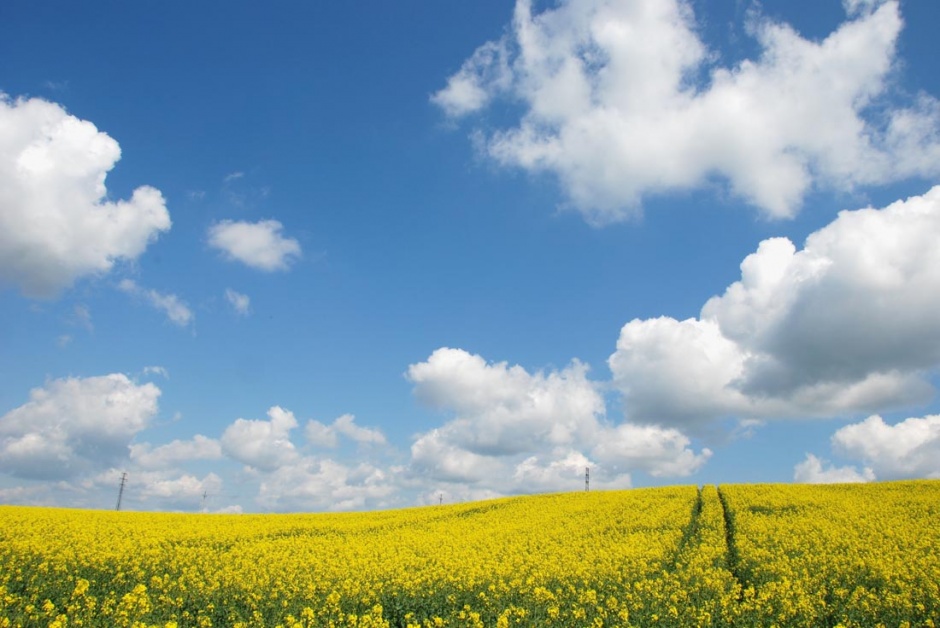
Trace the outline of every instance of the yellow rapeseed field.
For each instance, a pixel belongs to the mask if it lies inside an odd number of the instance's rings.
[[[736,574],[746,585],[740,611],[750,625],[809,626],[933,626],[940,622],[940,481],[922,481],[848,485],[811,486],[799,485],[757,485],[723,486],[720,491],[728,510],[731,535],[731,548]]]
[[[198,515],[92,511],[0,506],[0,626],[236,627],[393,626],[931,626],[940,620],[940,482],[922,481],[850,486],[777,485],[680,487],[518,497],[475,503],[367,513],[293,515]]]

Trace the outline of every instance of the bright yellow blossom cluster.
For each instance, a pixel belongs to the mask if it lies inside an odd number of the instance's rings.
[[[0,506],[0,628],[18,626],[172,628],[199,626],[306,628],[316,626],[401,627],[472,626],[790,626],[837,625],[932,626],[940,612],[940,531],[940,482],[927,481],[851,487],[758,486],[680,487],[517,497],[476,503],[368,513],[296,515],[197,515],[88,511]]]

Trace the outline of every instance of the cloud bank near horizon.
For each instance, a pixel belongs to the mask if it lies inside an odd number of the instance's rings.
[[[413,437],[406,453],[377,429],[359,424],[352,414],[328,422],[309,419],[303,426],[291,410],[273,405],[266,419],[236,419],[217,437],[199,434],[161,446],[142,440],[154,419],[161,390],[151,383],[139,384],[123,375],[53,380],[32,392],[29,401],[0,417],[1,472],[13,477],[59,481],[59,490],[88,493],[120,465],[132,468],[145,484],[138,492],[153,504],[198,503],[199,489],[221,491],[222,475],[204,470],[206,460],[240,465],[242,480],[255,487],[254,506],[265,510],[366,508],[399,505],[406,494],[430,504],[443,494],[450,501],[529,492],[573,490],[589,466],[597,488],[627,488],[637,473],[666,478],[690,477],[716,454],[694,440],[710,429],[726,430],[726,422],[852,417],[920,403],[934,394],[929,375],[940,366],[940,252],[940,185],[924,194],[877,208],[846,211],[807,238],[801,250],[782,237],[765,240],[741,263],[741,278],[704,304],[699,318],[682,321],[664,317],[625,323],[609,363],[611,379],[591,380],[588,366],[576,359],[563,368],[532,371],[455,348],[441,348],[405,370],[416,400],[445,418],[440,424]],[[806,482],[939,477],[940,420],[937,416],[913,417],[892,426],[874,413],[862,422],[844,425],[832,437],[832,450],[842,459],[859,465],[837,466],[811,453],[794,468],[794,480]],[[606,393],[619,394],[625,417],[612,419],[607,412]],[[22,493],[4,493],[7,500],[25,499]]]

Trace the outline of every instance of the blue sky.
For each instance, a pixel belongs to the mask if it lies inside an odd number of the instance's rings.
[[[768,481],[863,481],[940,476],[940,407],[936,395],[940,357],[940,115],[936,3],[919,1],[571,0],[564,2],[386,2],[261,5],[257,3],[36,3],[12,0],[0,11],[0,502],[112,508],[122,472],[129,474],[124,507],[149,510],[276,511],[386,508],[532,492],[578,490],[589,465],[593,488]]]

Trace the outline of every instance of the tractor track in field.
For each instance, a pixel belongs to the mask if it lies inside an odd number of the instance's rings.
[[[683,530],[683,533],[670,559],[665,563],[671,571],[676,569],[684,551],[690,542],[692,542],[698,531],[703,505],[703,498],[702,489],[699,488],[692,509],[691,515],[688,523]]]
[[[671,571],[678,568],[679,564],[683,559],[683,554],[691,549],[702,540],[699,539],[702,518],[702,514],[704,506],[704,496],[702,487],[698,487],[696,497],[693,503],[691,513],[688,522],[684,528],[682,535],[670,559],[665,563]]]
[[[727,503],[727,498],[719,486],[717,490],[719,502],[721,506],[724,523],[726,547],[726,555],[727,567],[729,571],[741,587],[742,596],[745,588],[749,586],[740,569],[740,561],[735,538],[736,534],[733,517]]]

